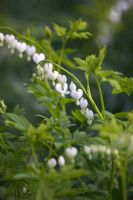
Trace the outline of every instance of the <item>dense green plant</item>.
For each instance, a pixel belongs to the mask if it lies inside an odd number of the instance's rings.
[[[102,69],[103,63],[106,53],[106,48],[101,48],[98,56],[94,55],[89,55],[84,59],[77,58],[71,59],[73,50],[67,47],[69,40],[87,39],[92,35],[86,29],[88,24],[80,19],[75,22],[70,22],[67,28],[54,24],[52,31],[48,26],[44,29],[45,37],[37,41],[30,34],[22,35],[7,27],[0,27],[3,32],[9,32],[15,35],[4,35],[0,32],[0,44],[7,43],[12,53],[16,50],[21,58],[24,53],[28,56],[28,60],[32,60],[37,64],[30,83],[26,87],[28,92],[34,96],[43,109],[48,111],[48,115],[41,115],[37,113],[36,118],[40,118],[39,124],[33,124],[26,118],[26,110],[22,109],[17,105],[10,114],[6,108],[3,100],[0,100],[1,126],[0,129],[0,199],[33,199],[40,200],[69,199],[78,200],[83,199],[108,200],[125,200],[133,197],[133,190],[132,186],[133,180],[132,172],[133,150],[133,115],[132,111],[113,114],[106,110],[102,93],[101,85],[104,81],[112,87],[112,94],[119,94],[124,92],[129,96],[133,90],[133,78],[129,78],[118,72]],[[91,92],[94,88],[90,85],[92,80],[96,82],[101,104],[100,109],[96,103]],[[60,37],[62,48],[54,50],[53,37]],[[84,76],[84,80],[83,84],[75,74],[77,71]],[[20,43],[16,38],[25,41]]]

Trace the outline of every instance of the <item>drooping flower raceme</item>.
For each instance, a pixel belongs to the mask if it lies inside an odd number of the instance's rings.
[[[74,99],[77,106],[80,106],[81,110],[81,112],[87,119],[87,123],[90,125],[92,123],[93,117],[93,112],[87,108],[88,104],[88,103],[87,99],[84,99],[83,96],[83,91],[79,88],[76,87],[75,83],[71,82],[70,85],[68,85],[66,76],[58,73],[58,71],[54,70],[53,69],[53,64],[51,63],[45,63],[43,67],[41,63],[40,65],[40,62],[45,60],[45,56],[44,53],[40,53],[36,52],[36,49],[34,45],[30,46],[24,42],[21,42],[16,39],[14,35],[10,34],[12,35],[6,34],[5,37],[3,33],[0,33],[0,46],[2,46],[4,42],[5,41],[10,49],[11,49],[11,53],[14,53],[15,49],[19,54],[19,56],[21,59],[24,53],[27,55],[27,59],[29,62],[32,58],[37,65],[38,63],[37,70],[37,75],[38,75],[40,80],[42,80],[44,79],[44,75],[47,79],[51,80],[55,89],[62,97],[66,97],[66,95],[70,94],[70,96]],[[70,92],[69,90],[70,88]]]

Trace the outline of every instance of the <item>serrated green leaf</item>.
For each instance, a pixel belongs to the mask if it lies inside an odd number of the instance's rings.
[[[82,124],[85,123],[86,119],[83,115],[84,114],[81,114],[80,110],[76,109],[78,110],[72,111],[72,113],[73,117],[78,121],[82,123]]]
[[[54,29],[56,33],[59,37],[64,37],[66,34],[67,29],[64,27],[58,25],[54,23],[54,25],[53,23]]]

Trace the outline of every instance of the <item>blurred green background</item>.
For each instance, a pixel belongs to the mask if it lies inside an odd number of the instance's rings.
[[[13,28],[19,32],[24,33],[29,29],[32,35],[38,38],[43,36],[44,29],[45,25],[52,26],[52,23],[56,23],[65,26],[69,20],[75,20],[81,18],[87,21],[89,25],[88,30],[94,35],[87,41],[76,41],[69,44],[69,45],[77,50],[75,56],[82,58],[92,53],[98,53],[99,47],[103,46],[107,46],[107,54],[104,65],[104,68],[114,69],[123,73],[127,76],[133,76],[133,25],[132,21],[133,17],[133,0],[64,0],[66,1],[58,0],[0,0],[0,26],[8,26]],[[41,110],[41,108],[30,95],[26,93],[26,89],[24,83],[30,82],[31,75],[35,67],[34,63],[28,63],[25,58],[21,60],[16,56],[10,54],[8,49],[5,47],[0,49],[0,83],[1,87],[0,92],[0,97],[4,99],[9,111],[18,103],[21,107],[25,107],[29,116],[31,116]],[[106,107],[110,112],[128,111],[132,109],[133,94],[129,97],[123,94],[111,96],[111,89],[108,85],[103,85],[104,95]],[[97,94],[95,86],[94,87],[92,82],[92,91],[97,102]]]

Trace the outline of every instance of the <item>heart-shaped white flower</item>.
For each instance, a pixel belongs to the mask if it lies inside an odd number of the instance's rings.
[[[89,110],[87,107],[85,114],[87,118],[87,119],[92,120],[94,115],[92,110]]]
[[[10,43],[16,38],[14,37],[16,36],[7,34],[6,36],[5,34],[5,40],[9,46],[7,47],[10,47]]]
[[[48,160],[47,164],[49,168],[54,168],[57,164],[56,160],[53,158],[52,158]]]
[[[45,60],[45,55],[43,53],[37,54],[39,53],[35,53],[34,55],[33,53],[33,61],[37,64],[43,60]]]
[[[27,56],[27,60],[30,61],[31,60],[31,56],[36,52],[36,50],[35,46],[31,46],[27,45],[26,52]]]
[[[53,71],[49,71],[46,75],[46,78],[51,80],[54,81],[58,78],[59,73],[57,71],[51,72]]]
[[[24,42],[20,43],[22,42],[17,42],[16,47],[20,54],[19,55],[20,59],[22,57],[22,53],[26,50],[27,46],[28,45]]]
[[[55,86],[56,91],[60,93],[62,97],[66,97],[64,96],[69,93],[68,88],[68,87],[67,83],[66,83],[62,85],[61,83],[57,83]]]
[[[88,104],[88,101],[82,97],[80,100],[79,104],[80,104],[81,109],[83,109],[87,108]]]
[[[67,79],[65,75],[61,75],[61,73],[58,77],[58,79],[59,83],[64,84],[67,82]]]
[[[78,150],[74,147],[69,147],[65,149],[65,153],[69,159],[73,159],[77,156],[78,152]]]
[[[79,100],[82,96],[83,95],[83,91],[80,89],[76,90],[78,91],[74,90],[70,92],[72,93],[70,93],[72,98],[76,99],[74,100]]]
[[[71,82],[69,87],[71,91],[76,90],[76,85],[72,82]]]

